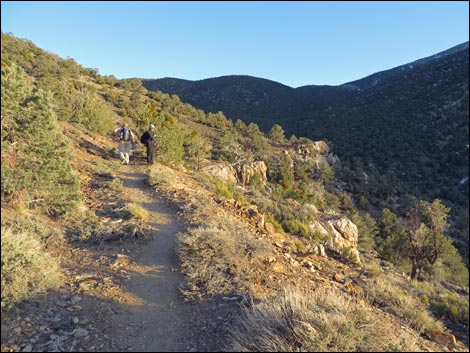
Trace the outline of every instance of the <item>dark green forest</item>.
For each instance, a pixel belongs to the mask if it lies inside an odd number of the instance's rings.
[[[443,53],[338,86],[305,86],[294,89],[272,81],[246,76],[227,76],[193,82],[169,78],[142,81],[145,87],[166,92],[177,92],[182,100],[209,111],[223,110],[228,117],[258,124],[262,130],[267,131],[275,124],[280,124],[285,130],[286,135],[304,136],[314,140],[326,139],[341,159],[343,169],[336,175],[343,178],[347,189],[362,206],[371,210],[389,207],[402,214],[411,201],[416,198],[431,201],[439,197],[451,208],[451,233],[465,258],[468,259],[469,215],[468,191],[469,153],[468,43],[464,43]]]

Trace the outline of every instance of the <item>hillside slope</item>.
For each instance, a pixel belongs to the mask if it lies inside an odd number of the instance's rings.
[[[379,175],[377,183],[383,185],[381,193],[370,191],[367,185],[350,190],[357,198],[364,197],[367,203],[379,208],[391,207],[390,199],[401,200],[400,207],[405,207],[408,198],[443,199],[452,210],[453,234],[464,257],[468,258],[468,211],[469,207],[468,190],[469,101],[468,96],[468,41],[435,55],[338,86],[305,86],[294,89],[266,80],[244,76],[228,76],[193,82],[174,79],[144,80],[143,84],[149,89],[158,89],[164,92],[179,94],[181,99],[197,107],[211,111],[223,111],[229,118],[242,120],[246,123],[255,122],[266,131],[276,123],[281,124],[287,135],[292,134],[330,141],[336,154],[354,170],[356,175]],[[353,180],[345,180],[349,185]]]
[[[426,213],[416,234],[432,235],[443,248],[436,248],[440,261],[416,264],[420,276],[409,278],[412,258],[400,248],[416,230],[400,227],[410,219],[401,219],[389,210],[377,223],[369,214],[358,210],[344,183],[334,176],[342,164],[325,141],[313,141],[306,138],[287,140],[281,127],[266,135],[254,124],[233,123],[222,114],[208,114],[180,101],[179,97],[146,90],[138,79],[118,80],[50,54],[28,42],[2,34],[2,351],[77,351],[162,350],[211,351],[242,349],[257,351],[302,350],[399,351],[438,350],[468,351],[468,287],[462,287],[468,274],[453,246],[444,236],[445,220],[435,227],[427,221],[437,218]],[[139,142],[134,146],[130,165],[120,165],[113,129],[126,121],[138,136],[152,124],[157,125],[156,166],[146,167]],[[447,210],[437,201],[431,205],[421,201],[424,212],[434,212],[445,219]],[[252,316],[263,317],[261,326]]]

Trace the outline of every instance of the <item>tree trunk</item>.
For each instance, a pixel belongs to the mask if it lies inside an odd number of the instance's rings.
[[[419,275],[420,269],[418,265],[416,264],[412,264],[411,275],[410,273],[410,278],[413,280],[417,279],[418,275]]]

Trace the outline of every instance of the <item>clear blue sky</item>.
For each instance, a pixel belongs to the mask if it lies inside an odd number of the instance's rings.
[[[211,2],[135,2],[126,1],[104,2],[75,2],[63,1],[45,2],[1,1],[1,31],[22,38],[29,39],[39,47],[65,58],[70,57],[85,67],[97,68],[102,75],[113,75],[120,79],[132,77],[147,78],[174,77],[195,80],[226,75],[243,74],[270,79],[294,87],[310,84],[323,84],[336,85],[348,82],[440,52],[469,40],[469,5],[468,1],[370,2]]]

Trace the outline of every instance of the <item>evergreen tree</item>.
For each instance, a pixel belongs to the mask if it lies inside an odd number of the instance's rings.
[[[68,143],[57,124],[57,119],[52,106],[52,93],[39,89],[33,91],[32,84],[27,80],[24,70],[13,64],[2,69],[2,175],[2,202],[9,202],[15,199],[18,203],[23,200],[28,207],[41,206],[51,214],[60,214],[74,206],[79,199],[79,182],[77,176],[72,172],[69,162],[69,148]]]
[[[445,232],[449,227],[447,220],[450,209],[444,206],[440,200],[436,199],[431,203],[424,201],[420,201],[413,206],[408,212],[405,222],[407,226],[406,253],[411,262],[412,267],[410,277],[414,279],[420,278],[423,270],[435,264],[438,259],[442,258],[445,253],[449,252],[449,248],[453,247],[451,239],[445,236]]]
[[[281,143],[285,143],[286,141],[283,128],[278,124],[275,124],[270,130],[268,133],[268,137],[274,141],[274,142]]]
[[[383,258],[393,263],[397,263],[401,261],[401,256],[404,252],[406,241],[406,231],[402,223],[399,219],[398,216],[387,208],[384,208],[378,220],[377,224],[379,229],[379,233],[376,239],[377,247],[379,252]]]
[[[193,131],[188,142],[186,146],[186,153],[188,156],[192,156],[196,157],[197,161],[197,169],[200,170],[200,159],[205,157],[209,150],[209,146],[208,141],[201,137],[197,131]]]
[[[173,116],[166,114],[162,114],[157,119],[155,125],[156,143],[156,156],[159,161],[166,164],[177,164],[181,163],[185,152],[184,147],[190,135],[188,129],[177,121]]]

